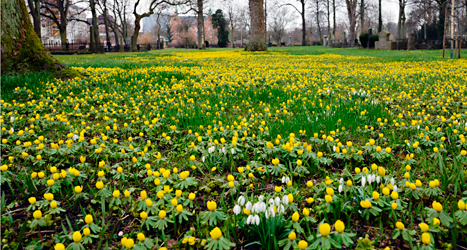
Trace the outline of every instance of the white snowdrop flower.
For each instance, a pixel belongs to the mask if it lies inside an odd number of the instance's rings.
[[[14,122],[15,121],[15,117],[13,116],[10,117],[10,122]]]
[[[118,234],[119,238],[120,237],[124,234],[123,231],[120,231]]]
[[[362,185],[362,187],[365,187],[366,182],[366,178],[367,177],[363,176],[361,181]]]
[[[281,202],[281,199],[278,197],[276,197],[275,200],[275,204],[276,206],[280,206]]]
[[[327,93],[330,93],[330,89],[327,89]]]
[[[274,206],[275,202],[274,199],[270,198],[268,201],[268,203],[272,206]]]
[[[222,149],[219,149],[219,154],[223,153],[222,152]]]
[[[376,178],[376,182],[379,184],[381,179],[380,176],[377,176]]]
[[[393,184],[393,187],[395,182],[394,178],[391,178],[390,182],[392,186]]]
[[[75,134],[74,133],[72,138],[75,142],[78,138],[79,140],[79,136]]]
[[[205,156],[202,156],[201,158],[202,162],[205,162]]]
[[[14,134],[14,128],[11,128],[10,131],[12,131]]]
[[[282,199],[282,203],[285,205],[288,205],[289,201],[289,199],[287,195],[284,195]]]
[[[342,178],[339,180],[340,184],[343,184],[344,183],[344,179]]]
[[[418,124],[417,129],[420,129],[420,125],[419,126]]]
[[[235,154],[235,151],[232,147],[231,152],[231,154]]]
[[[286,179],[285,178],[287,177],[283,176],[281,182],[283,183],[287,183],[285,181]]]
[[[224,146],[222,149],[222,151],[224,154],[225,155],[226,154],[226,150]]]
[[[272,206],[268,209],[269,211],[270,216],[274,218],[275,216],[274,206]]]
[[[208,148],[208,153],[211,154],[215,151],[215,147],[213,146]]]
[[[260,224],[260,217],[257,215],[255,215],[254,218],[255,224],[258,225]]]
[[[258,198],[259,201],[263,201],[264,199],[264,195],[260,195]]]
[[[239,205],[242,206],[245,204],[245,198],[243,195],[239,197],[237,202],[238,202]]]
[[[241,210],[240,206],[239,205],[235,205],[233,209],[233,211],[236,215],[240,214]]]
[[[394,185],[393,188],[393,190],[397,192],[398,190],[397,185]]]
[[[247,222],[246,222],[248,225],[252,223],[251,222],[253,217],[252,215],[249,215],[247,219]]]
[[[343,184],[339,185],[338,190],[338,191],[340,194],[343,190],[343,185],[341,185]]]
[[[372,181],[372,175],[368,175],[367,178],[368,184],[371,185]]]
[[[290,179],[287,175],[285,179],[285,184],[289,182],[290,180]]]
[[[285,212],[285,208],[284,205],[280,204],[282,205],[278,206],[278,213],[280,214]]]
[[[269,212],[267,211],[263,214],[265,214],[265,218],[268,219],[269,217]]]
[[[333,151],[336,152],[336,146],[334,144],[333,148]]]
[[[245,206],[245,207],[247,210],[251,210],[252,208],[252,203],[249,201],[248,201]]]
[[[375,182],[376,178],[376,175],[374,174],[372,174],[372,182]]]

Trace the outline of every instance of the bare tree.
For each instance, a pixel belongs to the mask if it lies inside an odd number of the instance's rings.
[[[28,5],[30,12],[30,13],[33,18],[33,25],[35,33],[38,35],[39,39],[41,39],[41,21],[40,12],[41,4],[41,0],[28,0]]]
[[[250,37],[248,45],[246,46],[245,50],[250,51],[266,51],[267,49],[266,44],[264,39],[265,35],[264,18],[263,0],[249,0],[250,18],[251,27],[250,32]]]
[[[300,10],[293,5],[294,4],[288,3],[287,3],[283,5],[288,5],[293,7],[301,16],[302,26],[302,46],[306,46],[306,14],[305,10],[306,8],[306,4],[307,0],[296,0],[300,3],[301,9],[302,10]],[[317,1],[319,0],[315,0]]]
[[[357,4],[358,0],[345,0],[346,2],[347,11],[349,22],[349,32],[350,44],[353,45],[355,44],[355,33],[356,19],[357,17],[356,12]]]
[[[235,36],[234,33],[235,29],[237,26],[239,22],[239,20],[237,10],[233,5],[231,1],[227,7],[227,14],[228,22],[230,26],[230,30],[231,36],[230,40],[232,44],[232,47],[234,47]]]
[[[286,27],[293,17],[287,8],[275,8],[277,9],[273,10],[271,23],[270,26],[272,30],[272,36],[278,45],[280,45],[284,36],[286,32]]]
[[[67,19],[69,12],[69,8],[72,1],[62,0],[57,0],[53,2],[51,1],[43,1],[41,7],[45,9],[45,11],[41,12],[41,15],[45,17],[50,19],[56,25],[59,30],[60,34],[62,47],[65,51],[66,47],[67,31]]]
[[[400,39],[404,39],[405,37],[405,21],[406,23],[405,9],[407,2],[407,0],[399,0],[399,12],[398,21],[397,38]]]
[[[248,33],[249,27],[250,27],[249,8],[246,6],[239,9],[239,13],[238,17],[239,17],[240,28],[241,34],[240,33],[241,39],[241,46],[242,48],[244,44],[243,41],[244,36],[243,36],[245,33],[245,37]]]
[[[316,6],[316,10],[315,14],[317,26],[318,33],[319,37],[319,41],[322,43],[323,41],[321,29],[320,24],[320,6],[319,2],[321,1],[317,0],[315,2]]]

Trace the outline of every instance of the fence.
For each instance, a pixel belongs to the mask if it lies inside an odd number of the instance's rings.
[[[63,45],[56,43],[49,44],[43,44],[45,48],[52,52],[76,52],[76,53],[92,51],[113,52],[120,52],[120,45],[112,46],[108,46],[104,43],[67,43]],[[137,44],[138,51],[146,51],[154,49],[158,49],[156,44]],[[130,45],[123,45],[123,52],[130,52],[131,48]]]

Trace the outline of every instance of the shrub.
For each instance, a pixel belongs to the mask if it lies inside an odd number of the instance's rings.
[[[367,48],[368,42],[368,33],[363,33],[359,36],[361,45],[365,48]],[[371,35],[370,34],[369,40],[370,38],[370,48],[374,48],[375,46],[375,42],[378,41],[379,41],[379,36],[375,34]]]

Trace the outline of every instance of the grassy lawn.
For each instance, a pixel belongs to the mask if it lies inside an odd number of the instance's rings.
[[[386,249],[450,249],[467,246],[467,183],[467,146],[464,136],[467,132],[467,60],[442,59],[442,51],[385,51],[315,47],[271,48],[263,53],[248,53],[238,49],[211,49],[206,51],[173,49],[140,53],[118,53],[95,55],[56,55],[60,61],[82,73],[84,78],[60,80],[45,74],[2,75],[1,116],[1,201],[2,249],[67,247],[71,249],[230,249],[328,249],[333,248]]]

